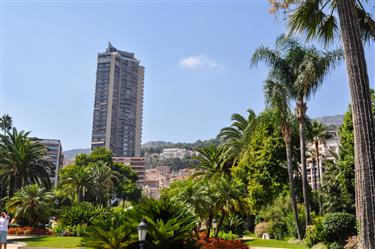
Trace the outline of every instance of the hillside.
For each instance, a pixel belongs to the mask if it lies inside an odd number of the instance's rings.
[[[91,149],[87,148],[82,148],[78,149],[75,149],[64,151],[64,159],[67,160],[73,160],[76,155],[82,153],[87,154],[91,152]]]
[[[150,141],[142,144],[142,155],[144,152],[157,153],[161,153],[164,148],[184,148],[190,150],[196,150],[197,148],[206,147],[213,143],[217,145],[221,142],[217,139],[210,139],[208,140],[198,140],[192,143],[187,143],[181,142],[175,143],[163,141]],[[323,123],[328,126],[332,129],[338,129],[338,127],[342,125],[344,115],[334,115],[332,116],[325,116],[313,118],[313,120],[317,120]],[[70,160],[74,159],[75,156],[80,153],[90,153],[91,150],[88,147],[83,149],[76,149],[64,151],[64,155],[65,159]]]

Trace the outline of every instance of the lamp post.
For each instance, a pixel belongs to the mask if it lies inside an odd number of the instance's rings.
[[[216,219],[213,219],[212,221],[212,225],[214,233],[215,234],[217,226],[217,224]]]
[[[139,241],[140,249],[144,249],[143,248],[147,233],[148,229],[147,231],[147,225],[144,220],[143,218],[137,227],[138,233],[138,237]]]

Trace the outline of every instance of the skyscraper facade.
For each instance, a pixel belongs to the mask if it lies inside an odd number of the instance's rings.
[[[142,128],[143,100],[144,80],[144,67],[140,65],[140,61],[136,59],[133,53],[118,50],[109,43],[108,47],[105,52],[98,54],[97,63],[95,98],[91,148],[93,150],[98,147],[104,147],[112,151],[114,156],[123,157],[139,157],[140,155]]]

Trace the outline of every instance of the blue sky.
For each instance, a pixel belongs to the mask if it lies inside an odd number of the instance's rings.
[[[13,117],[16,128],[32,131],[33,136],[61,139],[65,150],[75,148],[86,148],[90,147],[97,53],[105,50],[109,40],[118,49],[134,52],[146,69],[145,78],[143,141],[158,140],[187,142],[215,137],[221,128],[230,124],[230,116],[234,113],[245,114],[248,107],[260,112],[264,107],[262,84],[268,70],[263,66],[250,69],[249,62],[251,55],[260,44],[272,46],[275,40],[286,29],[282,17],[277,20],[268,12],[268,1],[202,2],[196,1],[170,2],[166,1],[124,2],[61,2],[4,1],[2,5],[1,21],[2,33],[1,74],[2,84],[1,93],[2,113],[8,113]],[[342,63],[329,77],[309,105],[308,114],[312,117],[325,115],[342,114],[347,108],[349,101],[349,93],[345,68]],[[372,87],[375,80],[374,45],[366,48],[369,73]]]

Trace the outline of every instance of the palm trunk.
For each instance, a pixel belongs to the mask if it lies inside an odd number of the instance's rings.
[[[289,127],[287,130],[286,128],[286,132],[290,134],[284,134],[284,139],[286,147],[287,164],[288,168],[288,172],[290,187],[290,191],[292,203],[292,210],[293,212],[296,225],[298,239],[301,240],[302,238],[300,230],[299,220],[298,217],[298,213],[296,197],[295,186],[293,174],[292,154],[291,141],[291,132]]]
[[[355,166],[356,200],[356,213],[360,224],[359,235],[359,249],[375,249],[375,157],[375,132],[374,121],[372,116],[371,105],[369,81],[364,51],[360,33],[360,28],[354,0],[341,0],[336,2],[340,22],[341,34],[343,43],[350,88],[352,101],[354,136]]]
[[[22,176],[20,174],[16,173],[14,177],[14,188],[15,192],[22,188],[23,182]]]
[[[303,194],[306,213],[306,225],[311,225],[310,208],[309,198],[308,185],[307,176],[306,157],[305,150],[306,152],[305,139],[304,124],[304,119],[306,111],[306,106],[302,98],[297,101],[297,116],[299,121],[299,125],[300,147],[300,153],[301,165],[303,190]]]
[[[15,189],[15,184],[14,175],[10,175],[9,178],[9,190],[8,195],[10,198],[14,195]]]
[[[225,212],[222,208],[221,215],[217,228],[215,232],[215,238],[218,238],[219,231],[220,231],[224,221],[225,216]]]
[[[316,171],[316,161],[313,157],[312,162],[311,170],[312,174],[312,189],[315,190],[317,189]]]
[[[213,219],[213,214],[211,213],[210,212],[208,220],[206,224],[207,229],[207,233],[206,238],[208,239],[210,237],[210,233]]]

